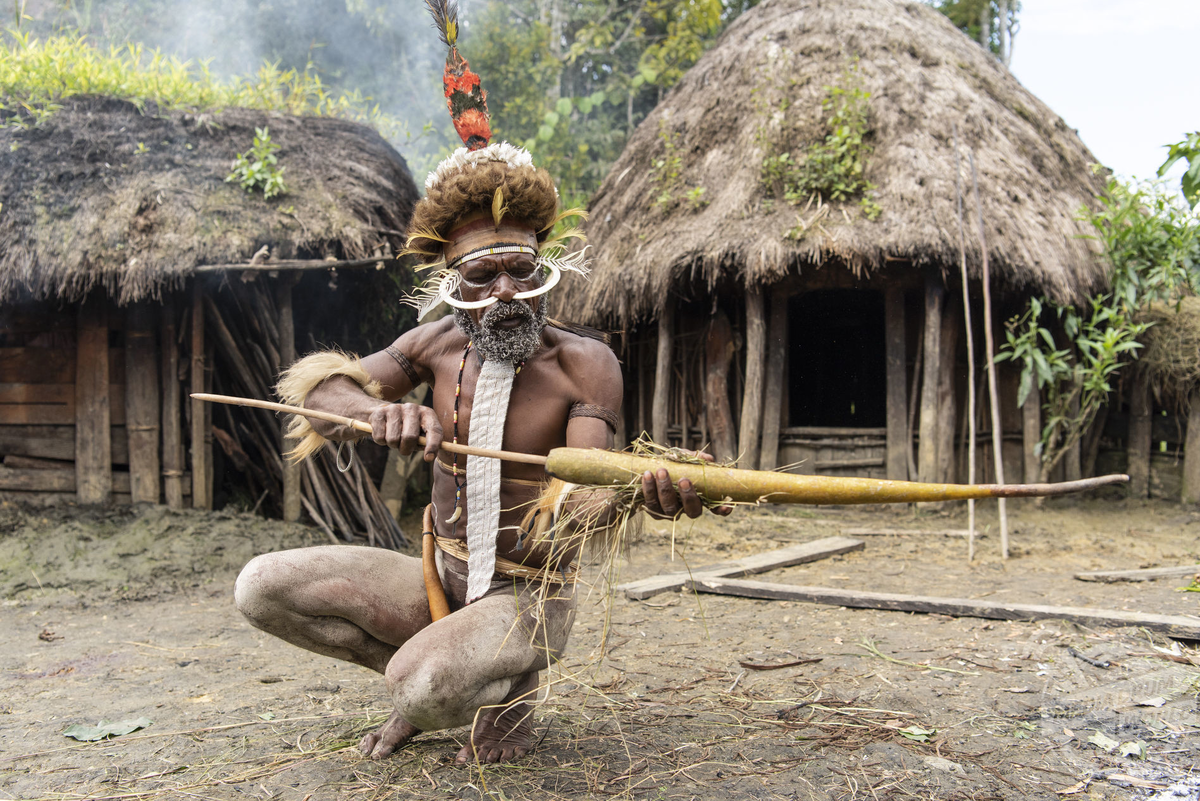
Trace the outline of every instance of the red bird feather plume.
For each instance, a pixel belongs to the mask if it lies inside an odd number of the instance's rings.
[[[491,136],[486,100],[487,92],[480,86],[480,77],[470,70],[468,61],[461,56],[456,46],[458,30],[458,0],[425,0],[441,39],[449,49],[443,75],[443,80],[445,95],[454,126],[468,150],[478,150],[487,146]]]

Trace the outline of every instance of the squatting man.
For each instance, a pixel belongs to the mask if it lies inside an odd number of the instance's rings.
[[[602,342],[547,323],[546,294],[565,269],[582,270],[582,262],[547,235],[559,217],[554,183],[522,149],[499,143],[473,150],[460,149],[433,172],[410,225],[409,247],[440,269],[417,301],[423,312],[446,300],[455,313],[405,332],[390,346],[361,360],[336,352],[312,353],[289,369],[278,387],[285,401],[366,421],[376,442],[411,454],[425,435],[424,459],[433,464],[432,508],[438,545],[437,566],[452,614],[432,624],[420,559],[377,548],[332,545],[265,554],[249,562],[236,583],[236,603],[252,624],[302,648],[367,667],[383,675],[395,709],[388,721],[360,742],[363,755],[385,758],[419,732],[473,725],[469,741],[457,755],[458,763],[503,761],[527,754],[532,744],[532,706],[539,689],[539,674],[564,651],[576,608],[575,569],[565,567],[577,554],[582,537],[537,538],[538,521],[583,519],[579,526],[602,526],[613,517],[614,495],[600,488],[575,494],[565,501],[560,490],[549,489],[541,467],[470,456],[463,460],[438,449],[443,440],[542,455],[554,447],[612,448],[622,396],[622,376],[614,353]],[[654,517],[700,516],[704,504],[686,478],[675,488],[667,470],[641,477],[643,508]],[[363,436],[349,427],[296,418],[289,433],[301,440],[294,453],[304,457],[330,440],[343,441]],[[432,407],[394,402],[423,382],[432,386]]]

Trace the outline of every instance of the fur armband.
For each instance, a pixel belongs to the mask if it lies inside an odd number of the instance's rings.
[[[382,388],[380,383],[372,379],[357,356],[334,350],[312,353],[295,362],[285,370],[275,388],[277,394],[285,404],[303,406],[310,392],[326,380],[339,375],[345,376],[358,384],[371,397],[382,399]],[[299,440],[296,446],[285,454],[296,463],[302,461],[320,449],[326,440],[313,429],[308,419],[298,415],[289,423],[285,433],[286,438]]]

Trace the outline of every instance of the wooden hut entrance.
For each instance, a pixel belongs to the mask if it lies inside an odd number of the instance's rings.
[[[831,289],[804,293],[790,298],[788,307],[789,329],[788,425],[795,427],[844,427],[849,428],[882,427],[886,425],[886,375],[883,294],[876,291]]]

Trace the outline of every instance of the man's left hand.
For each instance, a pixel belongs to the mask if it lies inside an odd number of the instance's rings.
[[[657,519],[677,519],[681,514],[693,519],[697,518],[703,513],[704,507],[703,502],[688,478],[679,479],[677,491],[667,469],[659,468],[656,473],[647,470],[642,477],[642,487],[645,509],[650,516]],[[711,508],[714,514],[725,516],[732,512],[732,506],[723,505]],[[706,461],[713,461],[713,457],[708,453],[698,452],[695,454]]]

